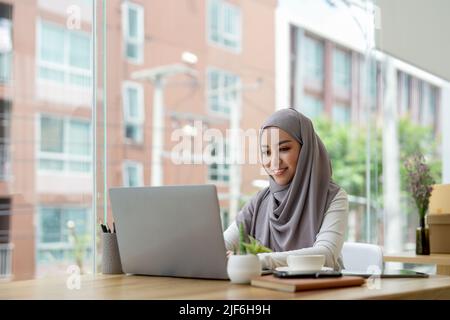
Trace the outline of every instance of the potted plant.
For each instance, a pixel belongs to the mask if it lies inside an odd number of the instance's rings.
[[[417,153],[407,159],[405,163],[405,167],[407,172],[407,178],[409,190],[414,200],[419,213],[420,225],[416,230],[416,254],[423,255],[430,255],[429,234],[429,230],[425,223],[425,217],[428,211],[429,201],[433,187],[431,186],[435,183],[430,172],[430,168],[426,165],[424,157],[421,153]]]
[[[233,254],[229,256],[227,268],[228,276],[233,283],[250,283],[251,278],[261,275],[261,264],[257,255],[259,253],[264,253],[271,252],[270,249],[260,244],[259,241],[245,233],[245,228],[243,222],[239,226],[239,243],[238,250],[234,250]],[[247,237],[250,242],[245,242]]]

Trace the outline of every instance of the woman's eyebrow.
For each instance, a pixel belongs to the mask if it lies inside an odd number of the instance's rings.
[[[278,145],[284,144],[285,143],[292,142],[292,140],[284,140],[280,142],[279,143]],[[266,145],[261,145],[261,148],[267,148],[270,146]]]
[[[291,140],[284,140],[280,142],[279,141],[279,145],[289,142],[291,142]]]

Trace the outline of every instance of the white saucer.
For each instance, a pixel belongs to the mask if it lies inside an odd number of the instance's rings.
[[[274,270],[280,271],[284,271],[299,272],[314,272],[325,271],[329,271],[333,270],[332,268],[328,267],[322,267],[321,269],[315,270],[300,270],[292,269],[287,266],[283,266],[285,267],[278,267]]]

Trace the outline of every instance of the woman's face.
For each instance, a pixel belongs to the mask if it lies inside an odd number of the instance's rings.
[[[269,127],[264,129],[261,136],[261,142],[262,162],[265,169],[273,178],[278,185],[285,185],[291,182],[295,174],[297,163],[301,148],[301,145],[289,134],[280,128],[274,127]]]

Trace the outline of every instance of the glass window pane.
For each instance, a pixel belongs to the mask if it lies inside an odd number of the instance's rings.
[[[126,51],[127,57],[134,59],[138,59],[139,55],[139,47],[137,44],[131,43],[127,43],[126,46]]]
[[[213,1],[209,1],[209,14],[210,34],[212,38],[211,40],[216,41],[218,40],[219,30],[219,4],[215,1],[211,0]]]
[[[89,87],[92,85],[91,78],[90,76],[87,76],[75,74],[70,74],[69,77],[70,84],[76,85],[82,87]]]
[[[61,214],[60,210],[53,208],[40,208],[40,242],[45,243],[58,243],[62,241],[61,224]]]
[[[40,122],[40,128],[41,132],[40,141],[40,150],[42,151],[49,152],[62,153],[63,151],[64,132],[63,127],[63,122],[61,119],[57,119],[44,116],[42,116]]]
[[[339,88],[346,89],[346,90],[350,88],[351,66],[351,57],[349,53],[339,49],[335,49],[333,55],[333,77],[334,85]]]
[[[64,170],[64,162],[61,160],[54,160],[44,159],[40,159],[39,162],[39,168],[43,170],[56,171],[60,171]]]
[[[71,32],[69,38],[70,39],[69,62],[71,66],[85,69],[89,71],[91,61],[90,60],[90,40],[88,36],[80,33]]]
[[[138,171],[136,167],[134,166],[129,166],[127,167],[128,175],[128,186],[137,186],[138,184]]]
[[[9,81],[11,72],[11,57],[12,57],[11,53],[4,53],[0,52],[0,82],[5,82]]]
[[[90,124],[83,121],[71,120],[68,130],[69,131],[68,136],[69,143],[68,148],[68,153],[76,155],[91,155],[91,147],[90,138],[91,134],[90,129]]]
[[[323,43],[317,40],[310,37],[305,36],[304,50],[305,50],[304,56],[305,70],[304,76],[308,79],[316,80],[320,80],[323,78],[324,50]]]
[[[142,139],[142,129],[140,125],[132,124],[126,124],[125,133],[126,138],[130,139],[136,142],[140,142]]]
[[[84,208],[65,208],[63,212],[64,212],[64,223],[63,225],[69,229],[69,234],[74,235],[78,237],[85,237],[89,230],[89,220],[87,215],[88,211]],[[72,222],[69,225],[71,227],[73,226],[74,234],[71,228],[68,228],[68,221]]]
[[[139,117],[139,110],[138,93],[136,89],[128,87],[127,90],[127,96],[128,102],[127,100],[128,112],[128,116],[131,118],[135,118]]]
[[[241,27],[240,14],[240,8],[223,0],[218,1],[212,0],[209,2],[208,17],[209,21],[208,30],[210,41],[224,46],[233,49],[239,48],[240,44],[239,31]]]
[[[86,172],[84,173],[90,172],[91,168],[91,164],[89,162],[81,161],[70,161],[68,164],[68,170],[72,172]]]
[[[39,70],[39,78],[47,80],[50,80],[55,82],[64,83],[65,79],[64,72],[60,70],[51,69],[46,67],[40,67]]]
[[[303,104],[300,110],[303,114],[311,119],[314,119],[320,116],[324,113],[324,110],[323,101],[317,98],[312,96],[306,95],[304,98]]]
[[[346,124],[344,123],[349,123],[351,119],[350,108],[349,106],[338,104],[337,104],[333,106],[333,115],[332,113],[333,120],[337,123]]]
[[[129,7],[128,10],[128,36],[131,38],[137,38],[138,34],[138,17],[137,10]]]
[[[45,61],[55,63],[64,63],[64,56],[65,44],[64,29],[47,23],[41,23],[41,37],[39,42],[40,46],[40,53],[42,61]]]

